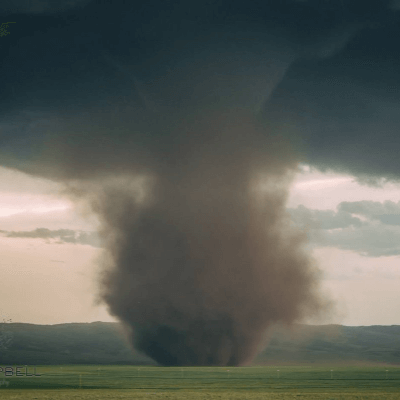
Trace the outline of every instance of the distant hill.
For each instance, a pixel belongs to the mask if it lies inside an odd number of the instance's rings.
[[[254,362],[256,364],[326,364],[370,364],[374,363],[393,364],[400,364],[400,326],[363,326],[353,327],[337,325],[312,326],[307,325],[298,325],[291,331],[282,328],[275,330],[265,350],[259,354]]]
[[[96,322],[92,323],[73,323],[53,325],[41,325],[18,323],[7,323],[3,327],[14,336],[7,350],[0,349],[0,365],[88,364],[111,364],[156,365],[152,360],[132,350],[125,340],[120,324],[116,323]],[[310,364],[341,364],[345,363],[360,364],[382,363],[387,364],[400,364],[400,326],[370,326],[352,327],[336,325],[315,326],[305,325],[296,325],[292,330],[276,328],[271,335],[268,346],[254,360],[255,365],[269,364],[274,365],[289,364],[293,365]]]
[[[151,359],[133,352],[124,337],[120,324],[116,323],[95,322],[91,323],[71,323],[52,325],[40,325],[20,323],[6,323],[6,329],[14,335],[11,343],[6,351],[0,349],[0,365],[15,364],[29,365],[62,364],[133,364],[137,365],[146,364],[157,365]]]

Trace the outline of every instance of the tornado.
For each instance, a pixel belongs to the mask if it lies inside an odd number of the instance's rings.
[[[328,149],[317,147],[331,139],[322,136],[329,126],[342,126],[345,118],[325,111],[334,100],[332,84],[341,78],[330,70],[330,59],[342,67],[340,55],[358,41],[365,30],[393,20],[399,2],[348,2],[346,8],[341,1],[320,2],[295,0],[190,2],[150,0],[145,2],[82,0],[56,3],[15,0],[0,5],[0,15],[8,24],[9,34],[2,38],[1,75],[3,93],[0,112],[0,157],[5,166],[63,183],[64,193],[99,218],[103,249],[99,262],[99,301],[106,304],[110,313],[121,321],[133,347],[164,366],[248,365],[266,343],[266,333],[275,323],[291,324],[329,311],[329,302],[320,293],[318,268],[307,249],[307,237],[293,227],[285,209],[289,189],[299,163],[315,153],[315,159],[333,160],[337,155],[318,156]]]
[[[123,322],[133,346],[162,365],[174,366],[181,365],[247,365],[265,343],[267,329],[276,323],[290,323],[323,310],[324,302],[319,295],[317,268],[305,249],[306,237],[292,228],[285,210],[288,188],[297,166],[297,157],[285,139],[268,132],[266,127],[252,112],[242,109],[218,109],[178,118],[168,122],[172,142],[156,150],[149,151],[142,164],[134,165],[128,155],[118,174],[108,171],[85,178],[68,180],[67,192],[78,200],[83,200],[103,223],[100,232],[106,251],[101,261],[101,300],[108,306],[109,312]],[[163,130],[161,123],[155,130]]]

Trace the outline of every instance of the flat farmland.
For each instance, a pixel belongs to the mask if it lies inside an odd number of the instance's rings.
[[[0,375],[0,397],[5,400],[12,399],[160,399],[288,399],[325,399],[329,400],[372,399],[400,399],[400,367],[386,366],[353,367],[305,366],[292,367],[286,366],[240,367],[171,367],[72,365],[58,366],[27,366],[28,374],[36,374],[41,376],[10,376]],[[25,367],[19,370],[25,374]]]

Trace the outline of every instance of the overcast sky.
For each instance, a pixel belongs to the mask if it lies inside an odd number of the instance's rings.
[[[181,302],[211,313],[204,320],[213,322],[214,312],[225,314],[228,297],[240,289],[241,278],[245,278],[243,298],[249,300],[248,311],[255,311],[255,339],[259,328],[256,322],[269,313],[265,321],[293,319],[314,295],[308,269],[314,259],[320,270],[321,293],[335,302],[335,309],[316,322],[352,325],[400,324],[400,132],[400,58],[399,54],[400,4],[398,0],[358,0],[321,2],[316,0],[244,0],[190,1],[103,2],[98,0],[44,1],[9,0],[1,2],[0,71],[0,303],[0,316],[14,321],[43,324],[113,320],[104,305],[98,306],[98,280],[107,247],[117,271],[107,300],[116,313],[137,327],[148,311],[129,295],[146,297],[157,315],[160,308],[175,310],[178,296],[193,296],[192,301]],[[269,235],[270,271],[261,278],[259,291],[253,289],[262,270],[257,262],[261,216],[253,218],[253,202],[243,194],[257,174],[264,175],[269,216],[265,228]],[[275,279],[283,286],[298,275],[299,298],[280,310],[274,296],[266,313],[253,302],[257,295]],[[296,247],[300,241],[284,241],[284,207],[291,219],[293,228],[306,233],[310,258],[306,262]],[[209,249],[200,274],[209,287],[202,289],[196,263],[205,248]],[[93,214],[77,210],[72,194],[92,206]],[[195,297],[205,289],[211,305],[206,306]],[[245,318],[235,321],[237,327],[244,327],[248,312],[237,312]],[[241,257],[247,257],[248,274],[239,268]],[[164,271],[177,286],[162,284]],[[232,263],[233,279],[225,279],[227,265]],[[97,232],[101,219],[105,241],[101,242]],[[180,271],[180,261],[186,250],[190,256]],[[191,311],[180,310],[191,327]],[[294,180],[286,187],[288,176],[298,167]],[[249,228],[253,243],[248,242],[244,226]],[[226,248],[214,253],[214,243]],[[132,315],[123,308],[124,301],[131,307]],[[230,316],[235,319],[237,309],[232,307]],[[147,187],[137,184],[145,176]],[[285,188],[290,195],[283,205]],[[69,197],[61,194],[67,184]],[[241,254],[243,242],[248,246]]]

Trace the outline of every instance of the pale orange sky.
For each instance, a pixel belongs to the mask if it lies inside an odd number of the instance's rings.
[[[88,245],[63,243],[59,244],[41,239],[6,237],[0,234],[0,249],[2,256],[0,264],[0,316],[11,318],[13,322],[25,322],[41,324],[50,324],[70,322],[113,321],[105,307],[95,305],[97,286],[96,282],[97,276],[96,258],[101,256],[102,250]],[[322,323],[339,323],[347,325],[389,325],[400,324],[400,256],[367,257],[350,250],[320,245],[312,250],[322,272],[322,288],[337,304],[336,314],[327,317]],[[43,227],[50,229],[67,229],[93,231],[97,228],[95,218],[85,220],[74,211],[72,203],[57,194],[59,184],[32,177],[0,167],[0,230],[11,231],[25,231]],[[390,200],[397,203],[400,199],[400,185],[387,184],[382,188],[373,188],[360,185],[350,176],[315,171],[305,166],[292,184],[287,206],[292,209],[300,205],[316,210],[334,210],[339,203],[369,200],[380,202]]]

